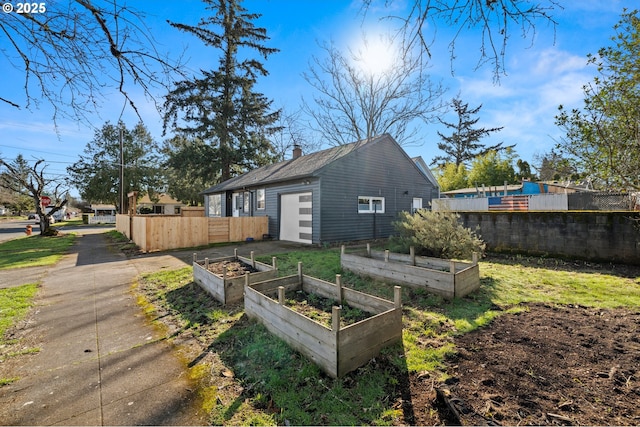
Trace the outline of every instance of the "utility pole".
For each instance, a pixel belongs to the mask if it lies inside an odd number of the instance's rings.
[[[124,160],[123,137],[123,130],[121,125],[119,129],[120,161],[120,203],[119,214],[126,214],[124,204],[125,199],[124,186]]]

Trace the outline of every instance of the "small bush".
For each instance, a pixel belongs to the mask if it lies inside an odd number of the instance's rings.
[[[449,211],[438,211],[418,210],[413,214],[402,212],[398,221],[394,222],[394,226],[398,234],[391,239],[395,251],[408,252],[410,246],[415,246],[416,254],[442,258],[471,259],[473,252],[484,253],[485,243],[470,229],[465,227],[458,221],[459,215]]]

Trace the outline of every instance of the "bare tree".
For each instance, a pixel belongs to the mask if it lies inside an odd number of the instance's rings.
[[[316,129],[330,145],[341,145],[387,133],[391,135],[402,145],[416,144],[417,127],[412,127],[416,121],[433,122],[436,114],[444,107],[442,96],[445,90],[440,83],[433,83],[425,71],[426,66],[422,61],[403,48],[398,49],[390,67],[376,72],[369,72],[360,66],[363,61],[362,56],[357,52],[342,53],[333,43],[325,43],[320,46],[326,53],[326,57],[322,59],[314,56],[309,71],[303,74],[304,79],[318,92],[313,98],[314,104],[310,105],[305,101],[303,108],[311,117],[317,126]]]
[[[51,235],[57,233],[50,226],[50,217],[63,208],[68,202],[67,197],[67,193],[64,188],[63,183],[58,180],[47,178],[45,174],[46,165],[42,159],[36,160],[33,165],[29,165],[27,161],[20,155],[12,162],[8,162],[0,158],[0,179],[0,187],[4,188],[14,193],[31,197],[35,206],[36,212],[40,221],[40,235]],[[52,194],[52,201],[54,204],[48,213],[44,208],[41,201],[46,190]]]
[[[10,12],[8,8],[24,7],[23,13],[12,12],[0,14],[0,33],[4,39],[2,53],[14,67],[24,71],[24,99],[11,99],[0,92],[0,101],[17,108],[37,106],[42,102],[50,104],[54,110],[54,120],[61,115],[88,123],[87,116],[99,107],[105,94],[105,88],[115,87],[124,98],[123,109],[128,105],[138,114],[134,99],[129,90],[130,85],[136,85],[143,89],[144,95],[153,99],[153,89],[157,87],[168,87],[169,77],[179,70],[179,64],[154,48],[157,44],[143,20],[144,13],[116,0],[107,0],[96,2],[89,0],[73,0],[69,2],[9,3],[4,5],[5,12]]]
[[[522,39],[530,39],[533,44],[539,23],[550,24],[554,30],[557,24],[552,15],[555,11],[562,8],[560,0],[411,0],[407,14],[401,15],[395,14],[387,16],[387,19],[400,22],[400,33],[407,44],[411,46],[419,45],[424,53],[430,56],[431,41],[435,38],[439,25],[454,29],[454,34],[449,43],[452,74],[454,71],[453,64],[457,54],[457,41],[461,35],[474,30],[480,30],[479,55],[476,69],[488,63],[493,68],[494,80],[499,81],[501,75],[505,74],[505,56],[509,39],[516,33]],[[366,14],[376,0],[363,0],[363,10]],[[392,6],[393,0],[384,0],[386,6]],[[465,53],[471,50],[465,45]]]
[[[303,124],[302,120],[302,109],[292,113],[282,110],[276,125],[278,129],[271,137],[271,140],[277,159],[281,161],[286,159],[288,155],[290,156],[294,147],[300,147],[303,153],[310,153],[316,151],[321,147],[321,143],[314,138]]]

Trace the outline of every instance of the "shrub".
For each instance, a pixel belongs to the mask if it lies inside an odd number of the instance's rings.
[[[463,226],[459,221],[459,215],[449,211],[438,211],[418,210],[413,214],[402,212],[398,221],[393,223],[398,235],[391,238],[392,245],[396,251],[408,252],[410,246],[415,246],[416,254],[442,258],[471,259],[473,252],[477,252],[481,256],[485,249],[485,243],[470,229]]]

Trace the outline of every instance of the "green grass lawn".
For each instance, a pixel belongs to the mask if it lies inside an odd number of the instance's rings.
[[[188,362],[199,374],[210,422],[221,425],[251,424],[342,425],[391,425],[401,409],[397,405],[403,384],[411,372],[422,373],[437,382],[446,380],[445,363],[447,355],[455,353],[454,337],[488,324],[497,316],[526,309],[526,303],[574,304],[603,308],[640,306],[640,277],[627,277],[605,267],[592,271],[582,268],[576,271],[571,265],[560,261],[539,266],[536,259],[516,258],[492,259],[480,263],[481,288],[467,297],[448,301],[419,290],[403,288],[403,343],[384,350],[374,361],[341,379],[332,379],[321,373],[315,365],[268,332],[262,325],[248,320],[242,313],[242,306],[222,307],[192,282],[191,267],[146,275],[141,278],[138,289],[147,311],[158,318],[171,319],[180,325],[180,330],[173,335],[195,336],[207,350],[205,362],[197,358]],[[296,274],[298,261],[302,261],[305,274],[331,281],[341,272],[344,285],[392,300],[392,284],[375,281],[340,271],[340,253],[338,249],[296,251],[276,256],[281,275]],[[260,262],[271,263],[271,255],[256,257]],[[231,372],[230,379],[213,372]]]
[[[28,311],[32,306],[34,298],[38,289],[38,284],[28,284],[20,286],[4,289],[0,289],[0,364],[7,358],[18,356],[21,354],[37,352],[40,349],[30,348],[20,348],[16,351],[13,350],[16,340],[10,339],[7,336],[8,329],[24,318]],[[18,379],[15,377],[4,377],[0,376],[0,387],[12,383]]]
[[[75,240],[75,234],[67,234],[60,236],[43,237],[39,235],[34,235],[27,237],[20,238],[0,243],[0,270],[5,269],[50,265],[54,264],[64,255]]]
[[[42,237],[38,235],[20,238],[0,243],[0,269],[9,269],[36,266],[43,266],[55,264],[68,250],[75,240],[75,235],[69,234],[62,236]],[[0,290],[0,362],[6,358],[37,351],[38,349],[20,349],[17,354],[13,349],[15,342],[6,338],[7,330],[21,320],[32,306],[39,285],[34,283]],[[0,378],[0,386],[8,384],[16,380],[16,378]]]

